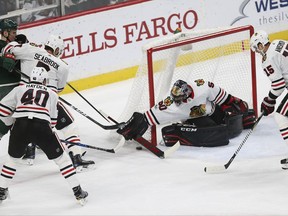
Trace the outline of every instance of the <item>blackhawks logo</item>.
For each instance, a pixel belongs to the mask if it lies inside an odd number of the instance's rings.
[[[200,79],[193,81],[198,85],[196,86],[200,86],[204,84],[206,82],[202,79]]]
[[[170,106],[173,102],[173,101],[169,95],[165,100],[164,98],[164,103],[166,106]]]
[[[191,118],[195,118],[203,116],[206,112],[206,104],[202,104],[198,106],[195,106],[190,109],[191,111],[189,115]]]

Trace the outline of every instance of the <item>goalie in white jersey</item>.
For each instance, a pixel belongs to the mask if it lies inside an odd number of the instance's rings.
[[[202,146],[211,147],[225,145],[229,144],[229,139],[238,135],[242,132],[243,128],[248,128],[252,127],[255,121],[255,116],[253,110],[249,110],[247,103],[236,97],[229,94],[223,89],[215,85],[211,82],[199,79],[189,84],[182,80],[177,80],[174,84],[168,96],[153,107],[142,114],[136,111],[123,128],[117,130],[117,132],[123,135],[126,140],[132,139],[137,137],[143,135],[149,126],[158,125],[162,125],[173,122],[182,122],[162,128],[162,135],[166,146],[170,146],[174,144],[179,140],[181,145]]]
[[[6,199],[8,195],[8,188],[14,176],[24,154],[26,148],[29,143],[36,143],[43,151],[47,156],[49,160],[53,160],[59,167],[61,174],[69,184],[73,190],[76,199],[83,203],[88,195],[88,193],[82,190],[76,176],[76,171],[69,157],[65,151],[63,151],[62,145],[56,134],[52,129],[56,125],[57,119],[57,111],[58,95],[46,86],[48,75],[47,71],[41,67],[35,67],[31,73],[31,82],[21,86],[16,87],[6,96],[0,101],[0,116],[5,117],[11,116],[16,120],[12,128],[10,134],[8,150],[9,157],[7,162],[4,163],[1,173],[0,180],[0,202]]]
[[[69,70],[68,65],[62,60],[60,58],[64,48],[64,42],[59,36],[51,35],[45,43],[44,47],[40,47],[33,43],[18,44],[17,42],[10,42],[1,52],[13,54],[17,60],[20,60],[21,72],[30,77],[30,73],[34,66],[43,67],[48,71],[49,77],[49,84],[46,86],[58,93],[64,89],[67,81]],[[80,142],[80,136],[79,138],[76,124],[72,115],[61,102],[58,102],[58,121],[56,127],[56,129],[62,132],[66,141],[73,143]],[[93,167],[95,163],[92,161],[87,161],[82,159],[82,152],[80,147],[72,144],[67,144],[70,156],[75,166],[79,172],[84,168]],[[35,144],[28,146],[25,158],[32,159],[35,157]],[[22,77],[20,84],[24,84],[29,81],[27,77]]]
[[[275,40],[270,42],[268,35],[265,31],[260,30],[253,34],[250,40],[250,46],[252,51],[259,53],[262,57],[262,67],[264,72],[271,82],[271,87],[269,91],[267,96],[263,100],[261,107],[261,112],[266,116],[274,112],[276,100],[284,91],[285,96],[280,103],[274,115],[276,121],[280,130],[281,135],[284,140],[288,145],[288,96],[287,92],[288,82],[288,42],[284,40]],[[288,169],[288,158],[287,158],[280,161],[283,169]]]

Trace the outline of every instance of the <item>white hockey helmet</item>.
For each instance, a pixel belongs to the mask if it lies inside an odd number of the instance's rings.
[[[250,46],[251,50],[255,52],[256,50],[257,52],[258,48],[259,43],[264,47],[269,41],[268,34],[264,31],[260,30],[256,32],[255,32],[252,36],[250,40]]]
[[[58,57],[63,53],[64,47],[64,43],[63,39],[59,36],[54,35],[50,35],[47,40],[46,39],[45,46],[46,46],[50,47],[53,51],[53,55],[57,57]]]
[[[41,67],[36,67],[38,66],[34,67],[32,71],[31,70],[30,78],[30,82],[34,82],[38,83],[45,84],[47,83],[43,83],[48,81],[48,73],[45,68]]]

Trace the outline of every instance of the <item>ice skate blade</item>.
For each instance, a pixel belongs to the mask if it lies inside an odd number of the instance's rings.
[[[85,198],[81,199],[78,199],[77,202],[82,206],[87,205],[85,204],[89,201]]]
[[[34,159],[22,159],[23,164],[31,166],[34,165]]]
[[[286,157],[284,160],[283,158],[280,162],[280,164],[283,166],[281,168],[284,170],[288,170],[288,160]]]
[[[96,167],[94,163],[93,165],[85,166],[80,166],[76,167],[76,172],[78,173],[91,171],[96,169]]]

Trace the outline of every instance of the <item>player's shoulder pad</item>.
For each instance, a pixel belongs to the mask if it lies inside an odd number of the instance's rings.
[[[11,42],[10,42],[3,48],[2,52],[3,54],[6,53],[12,53],[11,49],[17,46],[21,46],[18,42],[14,41]]]
[[[18,42],[14,41],[10,42],[9,41],[8,45],[15,46],[20,45]]]

